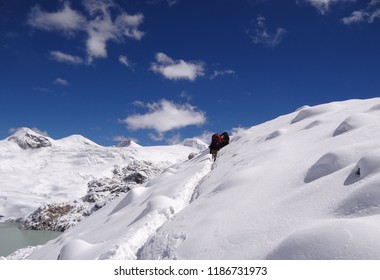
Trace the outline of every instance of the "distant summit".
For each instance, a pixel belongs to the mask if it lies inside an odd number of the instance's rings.
[[[25,150],[30,149],[37,149],[46,147],[50,147],[53,145],[52,144],[49,138],[42,135],[28,128],[23,127],[23,128],[18,129],[12,136],[8,137],[8,141],[14,142],[15,143],[21,148]]]
[[[201,140],[197,138],[187,138],[189,139],[185,139],[183,142],[179,143],[184,146],[189,147],[195,148],[201,150],[201,151],[207,149],[208,147],[208,145],[204,142]]]
[[[69,136],[55,141],[57,145],[61,146],[74,148],[75,147],[79,148],[84,147],[92,146],[93,147],[101,147],[101,146],[94,142],[81,135],[74,134],[74,135]]]
[[[116,147],[141,147],[140,145],[135,142],[131,139],[127,139],[127,140],[121,142],[116,145]]]

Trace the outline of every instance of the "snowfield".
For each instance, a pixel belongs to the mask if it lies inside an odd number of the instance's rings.
[[[142,147],[133,142],[129,143],[129,147],[103,147],[79,135],[74,135],[58,140],[43,136],[27,128],[21,128],[15,134],[0,142],[0,221],[23,218],[44,203],[56,203],[76,200],[87,194],[88,188],[88,183],[92,180],[104,177],[112,177],[115,166],[126,166],[133,161],[148,161],[158,166],[172,164],[185,160],[190,153],[199,153],[199,147],[191,146],[188,140],[181,144],[170,146]],[[196,140],[193,145],[203,145],[203,149],[208,145]]]
[[[311,107],[305,106],[292,113],[239,132],[232,137],[231,143],[219,152],[216,162],[212,162],[207,149],[192,159],[176,163],[145,185],[135,188],[107,205],[64,233],[58,238],[26,254],[22,250],[7,258],[49,259],[247,259],[380,259],[380,98],[365,100],[350,100]],[[78,195],[83,190],[66,175],[79,167],[89,171],[81,173],[81,177],[92,176],[90,170],[101,173],[106,170],[105,166],[93,160],[89,152],[72,159],[73,170],[63,170],[56,183],[63,187],[45,192],[47,197]],[[7,142],[6,152],[1,154],[1,180],[16,181],[17,169],[22,163],[33,165],[18,157],[20,164],[4,165],[4,161],[10,161],[19,151]],[[14,201],[23,201],[27,195],[8,189],[1,189],[2,196],[11,196],[12,208],[2,205],[0,209],[9,215],[23,212],[23,206]],[[40,183],[39,188],[43,188],[47,175],[41,171],[18,179],[25,186],[27,181],[32,180]],[[107,150],[104,161],[112,158],[110,165],[125,159],[119,154],[112,153]],[[33,150],[26,155],[38,162],[41,157]],[[44,164],[60,164],[47,160]]]

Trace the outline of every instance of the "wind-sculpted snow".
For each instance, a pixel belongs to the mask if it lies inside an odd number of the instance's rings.
[[[247,129],[242,129],[232,137],[230,144],[219,151],[216,161],[212,162],[207,150],[192,159],[169,167],[145,185],[137,187],[108,204],[64,233],[58,238],[35,250],[29,255],[29,259],[284,259],[380,259],[380,145],[380,98],[365,100],[354,100],[301,108],[295,112]]]
[[[285,238],[273,251],[268,254],[267,259],[278,259],[307,260],[337,260],[342,259],[346,260],[355,259],[380,259],[380,227],[377,223],[350,219],[341,219],[339,220],[333,220],[319,223],[315,225],[296,231]],[[376,220],[379,221],[378,217]]]
[[[334,132],[333,136],[337,136],[352,130],[355,129],[362,128],[377,122],[378,118],[374,115],[361,113],[362,114],[358,114],[350,116],[341,123]]]
[[[97,259],[136,259],[140,249],[155,232],[165,223],[190,204],[194,192],[205,176],[210,172],[212,163],[207,152],[190,161],[169,167],[164,172],[153,179],[144,187],[136,187],[121,198],[107,205],[101,210],[95,213],[62,235],[57,241],[51,242],[39,250],[31,254],[30,258],[37,259],[43,257],[65,259],[88,259],[90,255]],[[104,233],[105,228],[112,229],[107,232],[107,237],[99,239]],[[83,230],[87,232],[92,234],[83,234]]]

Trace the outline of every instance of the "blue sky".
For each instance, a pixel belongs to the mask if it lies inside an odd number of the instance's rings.
[[[312,105],[355,98],[368,98],[380,96],[380,0],[256,0],[148,0],[144,1],[114,0],[43,1],[1,0],[0,6],[0,139],[6,138],[16,128],[25,126],[37,129],[56,139],[75,134],[80,134],[102,145],[112,145],[125,138],[133,138],[144,146],[178,142],[185,138],[252,126],[291,112],[303,105]]]

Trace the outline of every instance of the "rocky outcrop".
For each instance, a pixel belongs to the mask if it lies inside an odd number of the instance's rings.
[[[45,137],[35,132],[30,129],[24,128],[22,128],[18,130],[12,135],[7,140],[15,143],[21,148],[25,150],[30,149],[35,149],[52,146],[52,144],[47,137]]]
[[[87,207],[84,203],[77,201],[71,202],[46,204],[40,207],[27,218],[20,226],[21,229],[44,230],[63,231],[81,221],[86,212]]]
[[[112,172],[112,177],[105,177],[93,180],[88,183],[88,189],[87,193],[81,200],[61,203],[52,203],[46,204],[40,207],[26,218],[23,221],[20,227],[24,229],[64,231],[78,223],[85,217],[90,215],[121,195],[126,193],[135,187],[144,184],[159,174],[172,164],[169,162],[164,162],[154,163],[146,161],[135,160],[125,167],[115,166]]]

